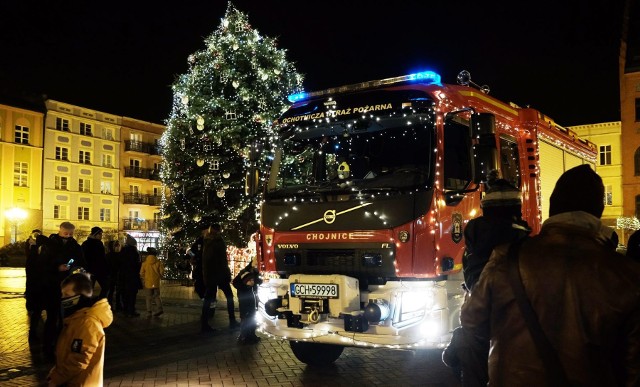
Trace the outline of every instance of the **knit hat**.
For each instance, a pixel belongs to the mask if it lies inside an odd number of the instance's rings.
[[[584,164],[565,171],[559,178],[551,195],[549,202],[549,216],[555,215],[566,212],[577,211],[583,211],[600,218],[604,209],[604,186],[601,177],[594,172],[589,165]]]
[[[241,279],[244,285],[248,285],[246,284],[251,280],[255,280],[255,275],[252,273],[248,271],[241,275]]]
[[[503,179],[499,179],[492,182],[481,201],[481,206],[483,210],[489,207],[506,206],[521,206],[521,192],[507,181]]]
[[[92,227],[91,230],[90,235],[93,236],[94,236],[100,233],[103,233],[103,231],[100,227],[94,226],[96,227]]]
[[[126,234],[125,243],[125,245],[134,246],[138,245],[137,244],[137,240],[128,234]]]

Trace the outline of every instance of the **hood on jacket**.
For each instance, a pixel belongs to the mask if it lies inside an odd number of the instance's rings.
[[[70,316],[65,318],[65,320],[69,320],[78,319],[82,318],[86,316],[92,317],[96,319],[101,322],[103,328],[110,326],[113,321],[113,314],[110,306],[106,298],[104,298],[99,300],[91,306],[81,309],[74,313]]]
[[[147,255],[145,259],[145,263],[152,264],[153,264],[158,261],[157,256],[150,254],[148,255]]]

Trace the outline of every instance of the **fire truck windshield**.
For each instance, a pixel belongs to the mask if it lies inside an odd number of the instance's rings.
[[[363,130],[351,129],[339,134],[326,135],[327,130],[317,130],[317,135],[313,135],[313,130],[307,131],[302,135],[294,135],[283,142],[274,155],[268,187],[268,193],[285,196],[289,193],[366,190],[386,190],[401,191],[409,189],[429,188],[432,184],[432,180],[435,121],[433,114],[419,114],[403,120],[401,127],[399,120],[394,120],[394,126],[379,125]],[[332,128],[337,127],[334,121]]]

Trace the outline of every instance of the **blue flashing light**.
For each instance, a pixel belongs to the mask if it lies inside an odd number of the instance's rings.
[[[309,94],[305,92],[300,92],[298,93],[292,94],[288,96],[288,100],[293,103],[304,100],[308,98]]]
[[[321,91],[309,92],[301,92],[289,95],[288,100],[293,103],[302,101],[314,97],[319,97],[339,93],[361,90],[363,89],[390,85],[402,82],[420,82],[432,84],[441,84],[441,77],[438,73],[431,71],[424,71],[407,75],[379,80],[370,81],[366,82],[329,89]]]
[[[406,76],[407,80],[412,81],[428,81],[432,83],[438,83],[438,85],[441,81],[441,77],[439,74],[432,71],[422,71],[424,72],[413,73],[415,74],[410,74]]]

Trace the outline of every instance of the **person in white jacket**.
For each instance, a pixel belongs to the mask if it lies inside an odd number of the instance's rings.
[[[164,273],[164,264],[157,259],[157,250],[152,247],[148,247],[147,250],[148,254],[141,267],[140,274],[145,292],[147,313],[148,317],[155,316],[159,316],[163,314],[163,308],[160,293],[160,285],[162,277]],[[155,301],[156,311],[153,313],[152,305]]]

